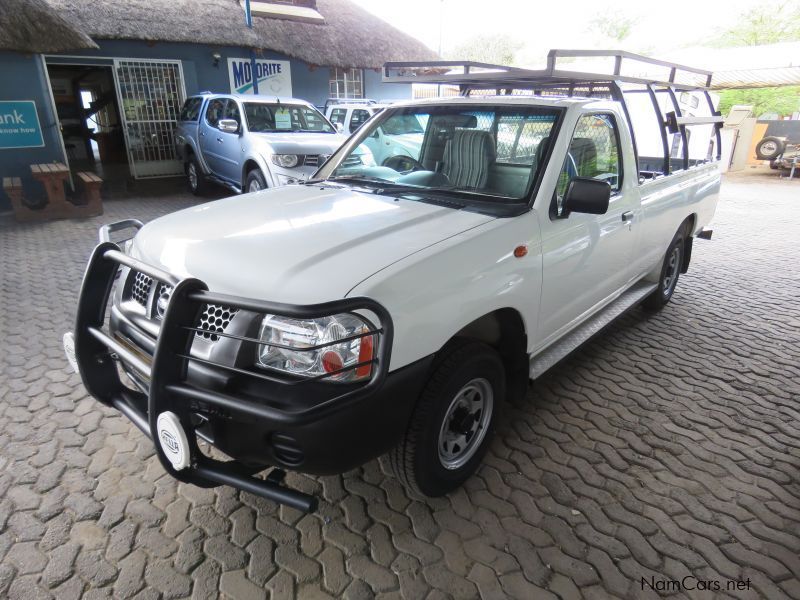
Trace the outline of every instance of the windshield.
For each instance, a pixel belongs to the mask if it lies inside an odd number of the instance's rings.
[[[279,103],[268,103],[244,102],[248,130],[252,132],[307,132],[336,133],[320,112],[310,106]]]
[[[462,105],[452,106],[421,106],[390,109],[364,125],[357,138],[362,142],[342,157],[330,178],[379,188],[387,193],[400,190],[432,194],[458,195],[466,199],[480,195],[483,201],[521,200],[527,198],[539,170],[543,168],[551,132],[560,114],[560,109],[537,106]]]

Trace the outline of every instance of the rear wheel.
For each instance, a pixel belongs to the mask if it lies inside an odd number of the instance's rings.
[[[412,416],[410,427],[401,443],[392,451],[391,462],[394,472],[408,488],[428,496],[441,496],[455,489],[470,477],[479,466],[489,444],[497,410],[505,395],[505,378],[503,365],[499,356],[493,349],[483,343],[465,341],[450,351],[438,365],[426,384]]]
[[[245,191],[248,193],[257,192],[267,188],[266,180],[260,169],[255,168],[249,172],[246,179]]]
[[[186,166],[187,177],[190,191],[195,195],[200,195],[205,191],[206,185],[206,178],[195,156],[191,155]]]
[[[669,302],[675,290],[681,270],[685,249],[684,232],[683,228],[677,232],[670,245],[666,253],[661,270],[658,287],[642,302],[642,306],[651,310],[659,310]]]

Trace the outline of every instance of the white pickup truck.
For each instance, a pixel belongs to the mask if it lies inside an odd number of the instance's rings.
[[[714,214],[720,183],[717,159],[679,156],[638,157],[620,82],[589,75],[497,69],[479,75],[438,74],[444,82],[460,84],[465,96],[393,105],[369,121],[305,184],[260,191],[184,210],[149,222],[124,247],[108,241],[113,232],[136,221],[104,226],[81,289],[74,339],[65,337],[88,391],[101,402],[119,409],[152,438],[163,467],[177,479],[203,486],[231,485],[304,510],[315,510],[316,499],[281,483],[286,469],[315,474],[341,473],[389,451],[397,476],[412,489],[431,496],[443,495],[463,483],[478,467],[505,399],[525,394],[529,383],[624,311],[640,303],[649,310],[660,309],[671,299],[680,275],[688,269],[694,237],[711,237],[705,228]],[[348,162],[378,127],[411,117],[426,125],[419,153],[401,169]],[[469,95],[480,88],[576,89],[588,81],[615,99],[530,95]],[[671,114],[662,119],[666,150],[668,122],[685,141],[686,127],[703,120]],[[209,443],[233,460],[223,461],[207,450]],[[717,114],[704,121],[716,133]],[[672,91],[671,79],[653,93]]]

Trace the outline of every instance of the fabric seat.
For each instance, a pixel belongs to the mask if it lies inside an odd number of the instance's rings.
[[[446,176],[451,185],[461,188],[478,189],[485,187],[489,174],[489,167],[495,157],[495,148],[494,139],[490,132],[481,130],[460,128],[455,128],[453,136],[446,144],[443,156],[443,166],[442,173]]]

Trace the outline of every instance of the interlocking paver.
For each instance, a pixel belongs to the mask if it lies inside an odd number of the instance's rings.
[[[398,598],[659,597],[651,590],[641,590],[641,577],[751,579],[751,590],[727,593],[730,598],[800,598],[800,309],[796,296],[800,188],[796,182],[738,176],[725,181],[711,243],[696,242],[691,271],[681,279],[672,303],[656,316],[634,309],[534,384],[526,401],[504,407],[495,439],[477,476],[446,499],[422,499],[405,491],[378,460],[341,476],[315,478],[289,474],[291,484],[321,496],[319,514],[308,516],[228,488],[199,489],[165,477],[150,442],[124,418],[87,397],[78,376],[67,370],[59,338],[71,327],[80,279],[99,224],[130,217],[148,220],[199,201],[184,195],[108,201],[104,218],[22,225],[0,216],[0,334],[0,598],[122,598],[219,597]],[[764,201],[769,202],[770,223],[763,222]]]

